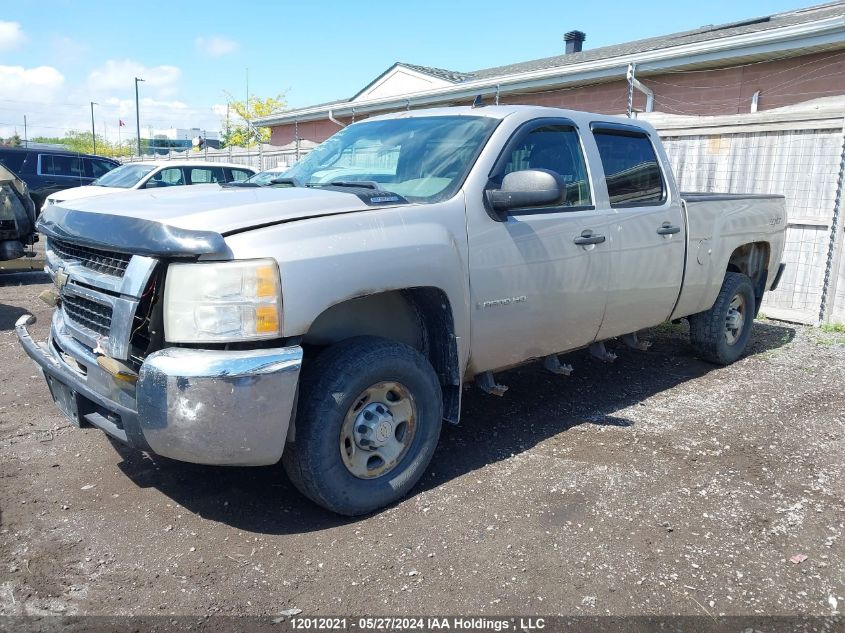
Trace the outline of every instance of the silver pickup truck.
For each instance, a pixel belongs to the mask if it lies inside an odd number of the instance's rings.
[[[471,382],[493,395],[505,393],[492,372],[536,360],[555,373],[568,373],[558,354],[587,346],[599,358],[611,359],[602,342],[615,337],[642,349],[637,331],[671,319],[688,318],[693,347],[710,362],[730,363],[744,353],[764,292],[775,287],[782,270],[785,218],[784,200],[777,196],[680,194],[658,137],[649,125],[629,119],[523,105],[421,110],[373,118],[344,128],[267,187],[190,187],[119,194],[46,207],[37,226],[46,237],[47,269],[56,287],[45,299],[56,304],[49,340],[36,343],[26,330],[33,317],[24,315],[15,327],[23,347],[42,369],[58,407],[77,424],[95,426],[135,448],[180,460],[221,465],[267,465],[282,460],[290,478],[307,497],[335,512],[352,515],[370,512],[403,497],[425,471],[437,444],[442,421],[459,422],[462,387]]]

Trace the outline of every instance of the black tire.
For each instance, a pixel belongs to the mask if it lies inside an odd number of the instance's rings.
[[[740,358],[746,349],[750,337],[756,310],[756,300],[752,281],[743,273],[727,272],[717,299],[711,309],[689,317],[691,343],[701,357],[711,362],[723,365],[731,364]],[[726,324],[734,298],[740,298],[745,308],[742,314],[742,328],[736,339],[730,342]]]
[[[369,336],[349,339],[332,346],[320,354],[311,365],[304,368],[298,401],[294,442],[287,445],[282,459],[284,467],[294,485],[306,496],[322,507],[342,515],[352,516],[370,513],[394,502],[406,495],[425,472],[438,443],[442,420],[442,395],[437,376],[427,359],[410,346],[382,338]],[[353,406],[360,406],[359,396],[372,386],[384,382],[399,382],[412,397],[416,412],[413,433],[403,454],[391,470],[373,478],[359,478],[348,468],[341,454],[341,435],[345,421]]]

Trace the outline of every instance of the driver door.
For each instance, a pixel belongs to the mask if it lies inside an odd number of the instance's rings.
[[[546,169],[558,173],[566,184],[566,194],[562,202],[543,207],[514,209],[501,216],[492,211],[468,212],[470,283],[472,302],[472,369],[477,372],[511,366],[531,358],[537,358],[586,345],[595,340],[604,314],[608,284],[612,236],[608,228],[608,210],[595,209],[592,185],[579,134],[572,122],[557,118],[532,121],[516,131],[490,175],[489,188],[499,188],[506,173],[527,169]],[[592,244],[578,244],[588,234],[605,237],[604,241]]]

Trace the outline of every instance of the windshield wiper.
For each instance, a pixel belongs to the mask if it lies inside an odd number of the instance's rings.
[[[377,190],[381,190],[381,186],[376,181],[362,180],[358,181],[344,180],[335,180],[328,182],[326,186],[348,187],[372,189]]]
[[[262,186],[256,183],[248,182],[240,181],[242,182],[236,182],[220,183],[221,188],[240,187],[259,187]]]
[[[268,185],[286,185],[294,187],[301,187],[302,185],[296,178],[288,177],[278,177],[280,178],[275,178],[269,181]]]

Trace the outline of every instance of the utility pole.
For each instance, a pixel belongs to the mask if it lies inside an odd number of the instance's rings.
[[[28,147],[27,123],[27,118],[25,114],[23,118],[24,120],[24,147]]]
[[[248,146],[251,135],[250,112],[249,108],[250,104],[249,85],[249,70],[247,66],[246,71],[246,103],[245,108],[247,128],[247,148]]]
[[[139,78],[135,77],[135,86],[136,108],[136,124],[137,142],[137,146],[138,156],[141,157],[141,145],[140,126],[139,103],[138,82],[144,82],[144,79]]]
[[[96,154],[96,138],[94,116],[94,105],[98,104],[95,102],[90,102],[91,114],[92,135],[92,139],[93,149],[92,153]]]

